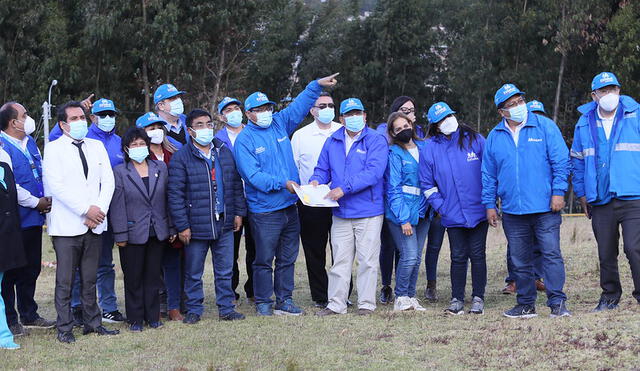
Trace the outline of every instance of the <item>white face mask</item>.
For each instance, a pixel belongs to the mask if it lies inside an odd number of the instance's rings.
[[[30,135],[35,131],[36,127],[34,119],[29,116],[27,116],[28,117],[24,120],[24,124],[23,129],[24,130],[16,129],[22,131],[27,135]]]
[[[163,142],[164,138],[164,130],[162,129],[154,129],[146,132],[149,137],[151,143],[156,144],[160,144]]]
[[[457,130],[459,125],[455,116],[451,116],[443,120],[439,127],[440,131],[445,135],[449,135],[456,131]]]
[[[607,112],[611,112],[615,110],[617,107],[619,103],[620,96],[618,94],[614,93],[608,93],[599,99],[598,104],[600,108]]]

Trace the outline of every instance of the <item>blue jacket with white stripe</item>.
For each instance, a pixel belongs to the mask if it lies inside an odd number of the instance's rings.
[[[412,225],[417,225],[420,219],[425,217],[427,206],[426,198],[420,190],[419,179],[419,164],[408,151],[397,144],[393,144],[389,150],[389,156],[387,168],[385,174],[386,197],[385,198],[385,217],[395,224],[401,225],[408,222]],[[422,140],[414,141],[421,153],[425,144]]]
[[[628,96],[621,96],[610,137],[609,172],[609,190],[615,198],[624,198],[640,196],[640,126],[639,111],[640,105],[632,98]],[[598,132],[597,105],[594,101],[578,107],[582,115],[576,124],[571,151],[573,170],[572,182],[576,196],[581,197],[586,196],[587,201],[591,203],[598,200],[598,173],[597,169],[598,147]]]

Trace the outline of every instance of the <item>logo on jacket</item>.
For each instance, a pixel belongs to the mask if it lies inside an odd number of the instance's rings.
[[[472,151],[467,153],[467,161],[469,162],[474,161],[478,161],[479,159],[477,155],[474,151]]]
[[[265,152],[266,148],[264,147],[259,147],[255,149],[255,153],[257,154],[261,154],[261,153]]]
[[[283,136],[282,138],[277,138],[278,143],[279,142],[282,142],[286,140],[287,138],[287,136]]]
[[[540,138],[528,138],[528,142],[541,142],[544,141]]]
[[[633,118],[637,117],[637,112],[629,112],[631,113],[626,113],[624,116],[625,120],[627,118]]]
[[[357,150],[356,148],[356,152],[362,154],[366,154],[366,151],[358,148]]]

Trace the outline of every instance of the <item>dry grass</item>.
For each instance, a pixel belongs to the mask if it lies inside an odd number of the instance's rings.
[[[490,230],[488,249],[489,280],[486,299],[487,310],[484,316],[467,315],[450,318],[442,313],[449,300],[449,254],[446,240],[438,268],[440,302],[428,305],[425,313],[394,314],[388,306],[380,307],[372,317],[362,318],[352,314],[320,319],[314,316],[257,318],[246,302],[238,309],[249,316],[247,320],[234,323],[219,323],[213,303],[212,276],[210,266],[206,274],[207,311],[202,322],[193,326],[170,322],[161,330],[146,330],[140,334],[128,333],[122,325],[122,335],[109,338],[77,335],[78,341],[73,345],[62,345],[55,340],[54,331],[39,331],[19,339],[22,350],[0,352],[4,358],[0,363],[1,369],[275,369],[421,369],[425,368],[448,369],[477,368],[508,369],[532,368],[539,369],[640,369],[640,306],[630,295],[632,285],[627,260],[622,256],[621,271],[625,293],[619,310],[609,313],[589,314],[599,296],[597,253],[589,224],[582,218],[566,218],[562,230],[562,244],[567,270],[566,290],[574,317],[550,320],[544,294],[538,300],[539,317],[531,320],[512,320],[501,317],[501,312],[513,305],[515,298],[499,294],[505,274],[505,241],[501,230]],[[53,298],[54,269],[45,268],[39,282],[37,295],[43,316],[54,318]],[[297,264],[295,300],[313,314],[302,253]],[[53,260],[53,253],[47,240],[44,255]],[[117,291],[122,296],[122,276],[118,270]],[[419,292],[423,292],[425,284],[424,267],[419,284]]]

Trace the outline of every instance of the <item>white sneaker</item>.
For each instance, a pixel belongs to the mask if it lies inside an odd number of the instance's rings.
[[[396,297],[394,304],[394,311],[403,311],[410,310],[414,309],[413,304],[410,298],[406,296]]]
[[[410,300],[412,304],[413,309],[417,311],[426,311],[426,308],[422,307],[417,298],[413,297],[409,299]]]

